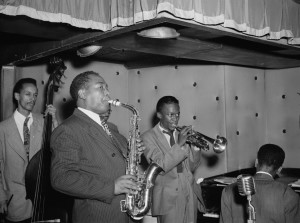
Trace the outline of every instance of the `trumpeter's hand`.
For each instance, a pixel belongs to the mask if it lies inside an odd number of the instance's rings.
[[[178,137],[178,142],[179,146],[183,146],[186,142],[187,138],[192,134],[192,127],[191,125],[189,126],[184,126],[180,131]]]

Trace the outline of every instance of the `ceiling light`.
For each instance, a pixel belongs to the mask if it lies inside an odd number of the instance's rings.
[[[103,46],[93,45],[88,45],[90,46],[86,46],[81,48],[77,50],[77,55],[81,57],[87,57],[92,55],[99,51],[102,47]]]
[[[166,27],[154,27],[156,28],[152,28],[144,30],[138,33],[136,33],[140,36],[150,38],[166,39],[175,38],[179,36],[180,35],[174,28]]]

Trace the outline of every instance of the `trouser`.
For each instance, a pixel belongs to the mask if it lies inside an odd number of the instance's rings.
[[[14,222],[7,220],[5,220],[5,223],[31,223],[31,218],[21,221]]]
[[[179,174],[179,186],[178,191],[179,191],[175,206],[171,211],[164,215],[157,216],[158,223],[196,223],[197,215],[197,209],[195,205],[197,201],[197,199],[190,187],[186,184],[186,180],[184,175],[183,174]]]

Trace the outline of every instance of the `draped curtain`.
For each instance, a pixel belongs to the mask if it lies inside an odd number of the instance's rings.
[[[62,23],[66,23],[76,27],[106,31],[116,28],[124,27],[145,21],[166,16],[182,20],[187,22],[196,23],[213,27],[217,25],[229,30],[245,35],[249,35],[272,40],[278,40],[282,39],[286,40],[287,44],[296,45],[300,45],[300,5],[292,0],[43,0],[0,0],[0,13],[13,16],[24,15],[35,19],[52,22]]]

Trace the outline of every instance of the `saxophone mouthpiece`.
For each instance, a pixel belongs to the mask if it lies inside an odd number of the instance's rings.
[[[115,106],[121,106],[121,102],[116,100],[110,100],[107,102]]]

